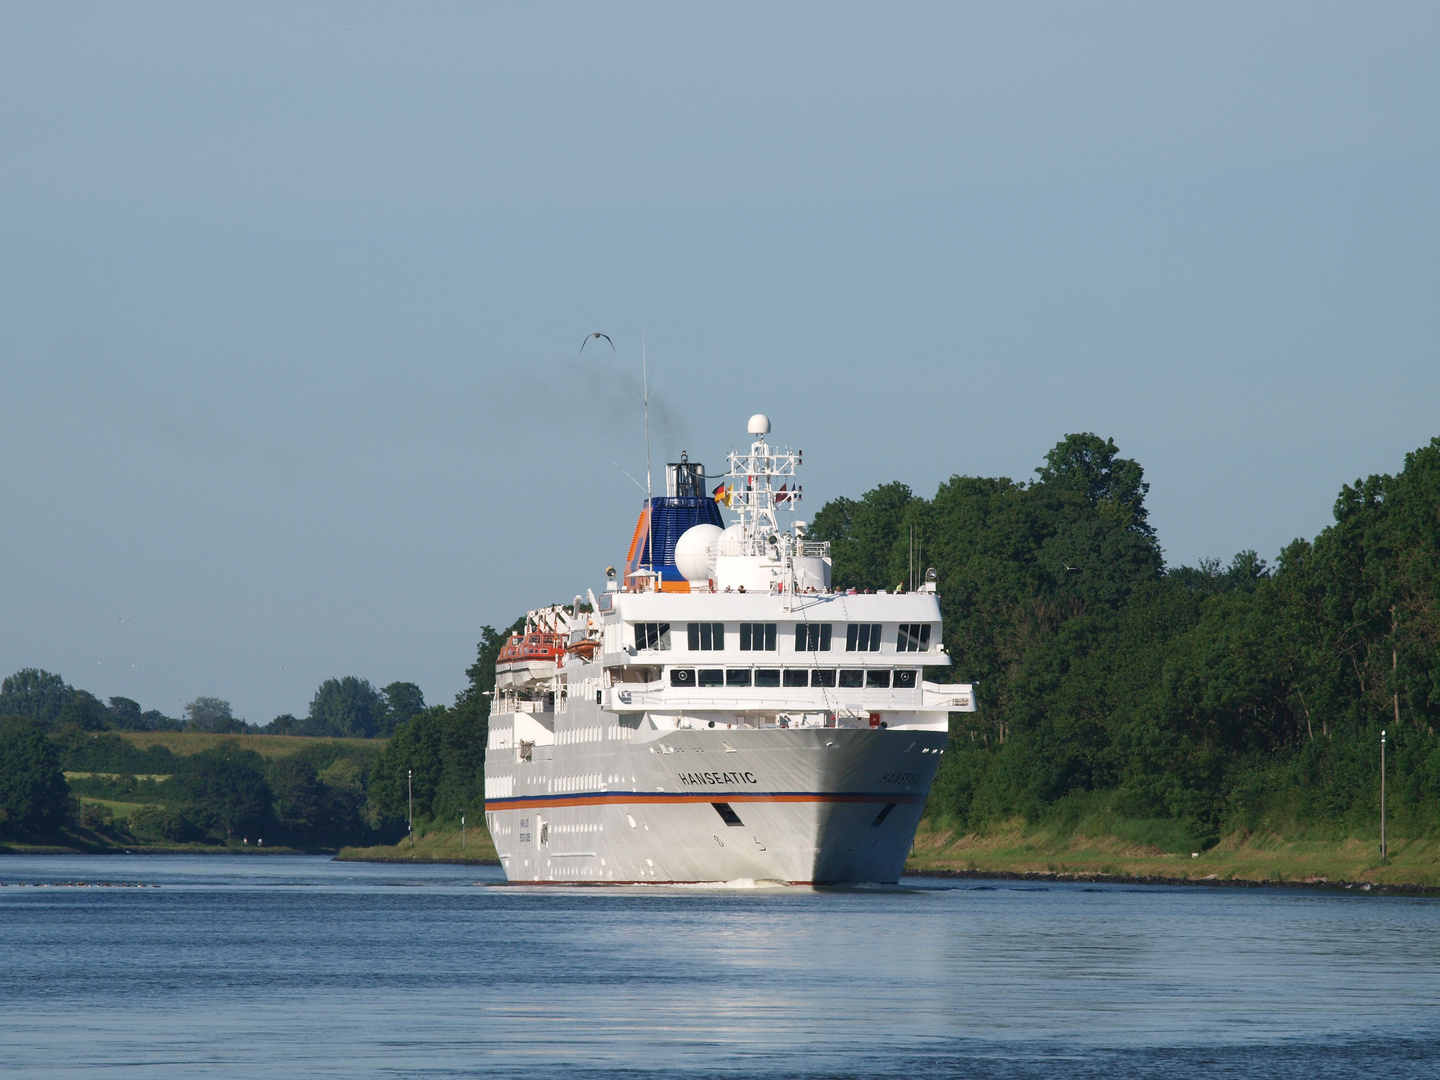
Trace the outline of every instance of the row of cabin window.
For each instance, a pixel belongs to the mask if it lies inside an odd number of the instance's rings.
[[[919,684],[919,670],[914,668],[894,669],[825,669],[797,668],[777,669],[755,668],[705,669],[671,668],[670,683],[673,687],[781,687],[798,687],[887,688],[913,689]]]
[[[776,651],[778,623],[744,622],[739,624],[739,650],[744,651]],[[798,623],[795,627],[795,652],[831,652],[833,624]],[[687,624],[687,644],[690,651],[722,651],[725,647],[725,624],[721,622]],[[879,652],[881,647],[882,623],[852,623],[846,625],[846,652]],[[671,642],[669,623],[635,623],[635,645],[638,650],[669,651]],[[928,651],[931,631],[929,623],[900,624],[897,633],[897,652]]]

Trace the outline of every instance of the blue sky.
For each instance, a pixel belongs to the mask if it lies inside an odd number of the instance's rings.
[[[629,541],[645,462],[638,389],[642,330],[653,374],[656,462],[681,450],[715,467],[758,409],[806,456],[806,510],[897,478],[927,496],[952,473],[1028,477],[1067,431],[1107,434],[1147,469],[1152,520],[1172,564],[1279,547],[1326,526],[1339,484],[1385,470],[1440,432],[1440,10],[1431,5],[486,6],[12,5],[0,6],[0,536],[0,669],[43,666],[100,695],[123,694],[173,714],[198,693],[224,697],[252,722],[303,710],[323,677],[416,680],[433,702],[460,690],[481,626],[597,585]],[[609,332],[619,352],[576,350],[590,330]]]

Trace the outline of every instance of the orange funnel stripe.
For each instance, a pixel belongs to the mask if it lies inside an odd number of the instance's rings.
[[[648,504],[640,513],[626,560],[626,575],[627,580],[639,567],[639,562],[644,552],[644,544],[641,539],[648,533],[650,510]]]

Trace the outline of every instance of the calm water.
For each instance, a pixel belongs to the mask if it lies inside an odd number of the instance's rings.
[[[492,869],[341,864],[313,857],[0,857],[0,883],[0,908],[0,1074],[31,1077],[703,1076],[1268,1077],[1440,1076],[1440,901],[1353,893],[916,881],[894,890],[529,889],[505,887]],[[139,881],[160,888],[33,888],[34,883]]]

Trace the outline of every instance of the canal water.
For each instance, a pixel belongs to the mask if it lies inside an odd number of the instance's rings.
[[[513,888],[492,868],[347,864],[305,856],[6,857],[0,860],[0,1073],[7,1077],[906,1077],[1440,1077],[1440,900],[1353,892],[907,879],[900,887],[827,891],[773,888]]]

